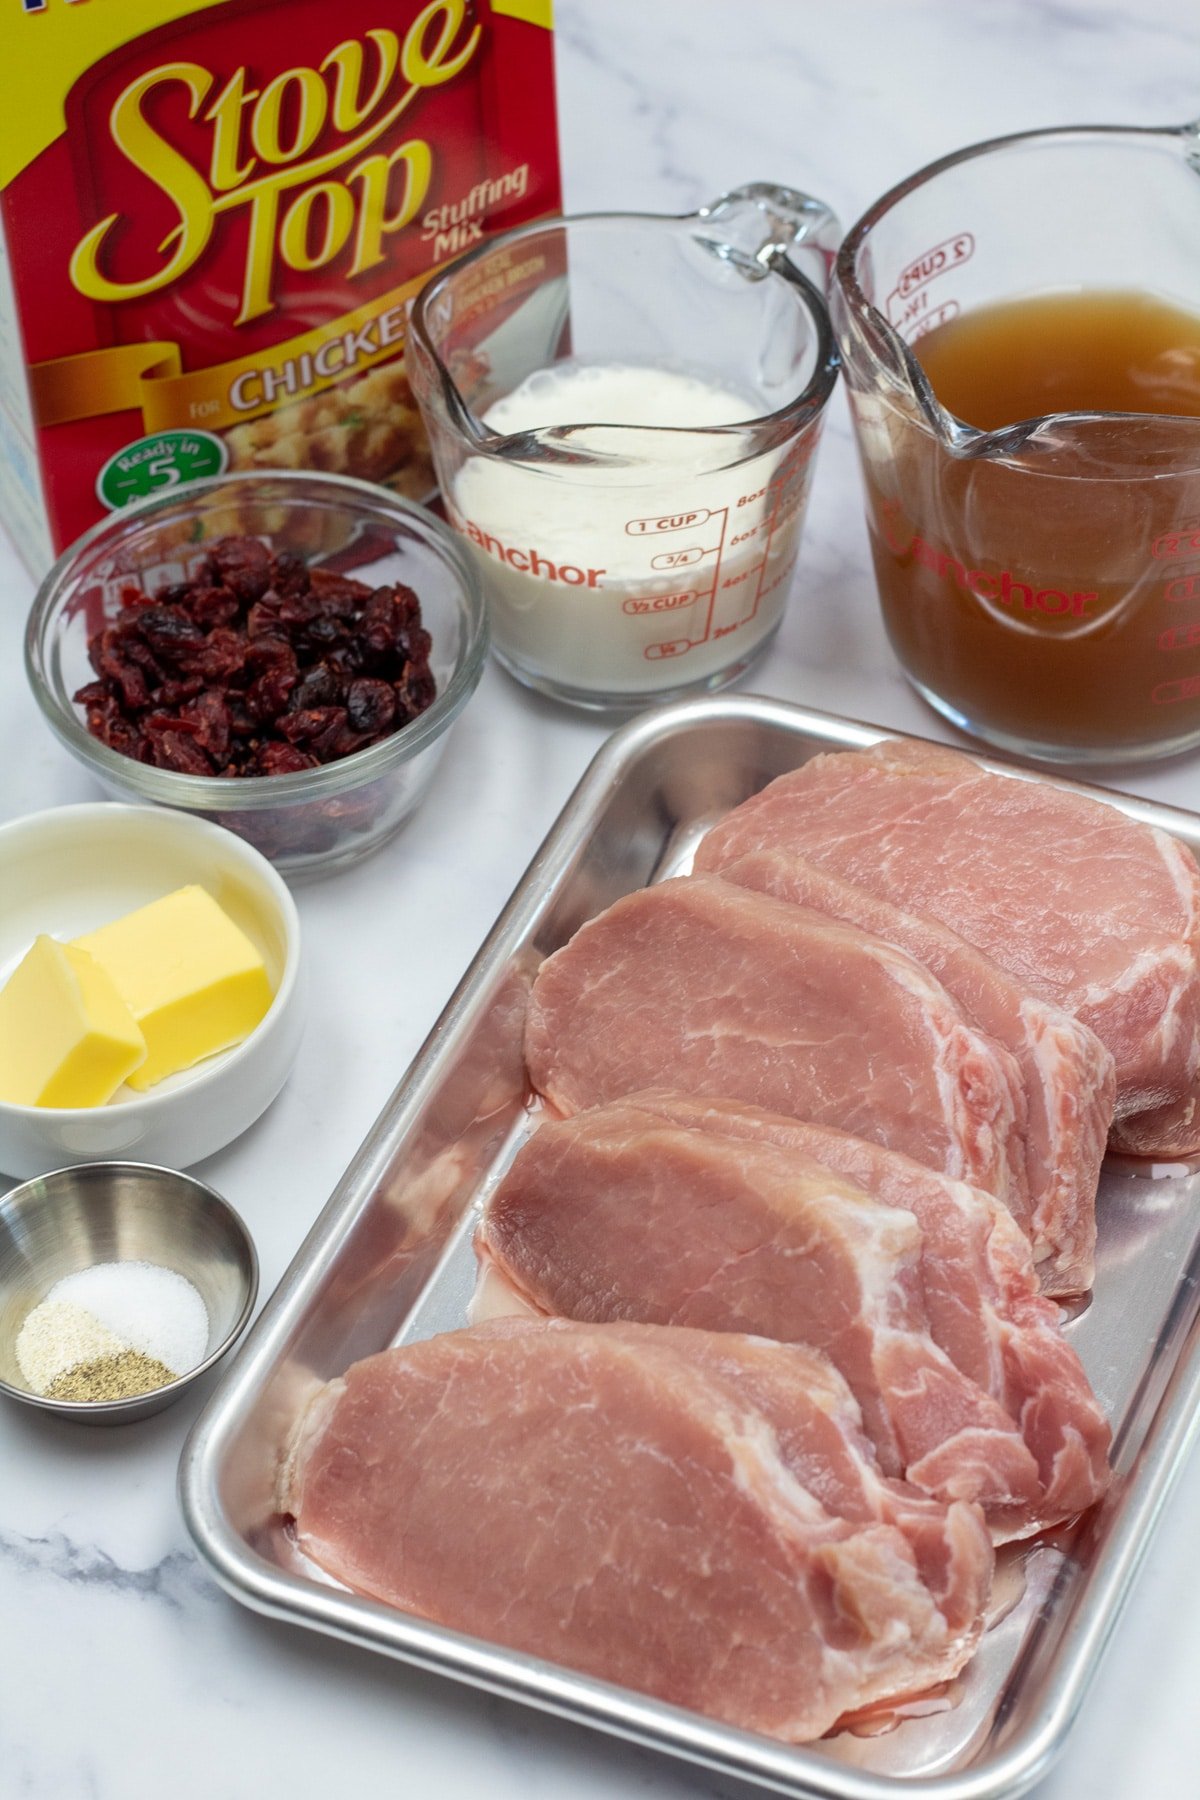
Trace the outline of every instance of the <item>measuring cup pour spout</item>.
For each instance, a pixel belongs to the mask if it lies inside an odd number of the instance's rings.
[[[780,272],[783,258],[794,262],[799,253],[823,293],[828,287],[841,232],[836,216],[822,201],[792,188],[768,183],[750,183],[732,190],[699,210],[696,217],[712,228],[696,232],[697,239],[755,279]]]

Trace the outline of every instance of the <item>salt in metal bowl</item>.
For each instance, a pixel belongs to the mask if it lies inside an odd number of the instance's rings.
[[[115,1424],[141,1419],[167,1406],[226,1354],[248,1322],[258,1290],[258,1263],[254,1245],[241,1218],[219,1194],[197,1179],[169,1169],[130,1162],[95,1162],[64,1168],[22,1183],[0,1198],[0,1392],[55,1415],[94,1423]],[[171,1382],[140,1395],[113,1401],[69,1401],[40,1395],[28,1389],[16,1358],[16,1339],[27,1317],[62,1277],[98,1264],[137,1260],[172,1269],[192,1283],[203,1301],[209,1317],[209,1337],[203,1360]]]

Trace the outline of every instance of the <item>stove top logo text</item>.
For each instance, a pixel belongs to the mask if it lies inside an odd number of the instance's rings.
[[[385,238],[403,229],[417,213],[431,184],[432,158],[429,143],[415,136],[388,150],[371,149],[403,115],[419,93],[458,76],[478,48],[481,27],[463,34],[466,0],[433,0],[413,20],[402,40],[391,29],[373,29],[336,45],[317,67],[289,67],[260,89],[249,86],[246,67],[239,67],[211,99],[218,77],[197,62],[178,61],[160,65],[131,81],[112,106],[109,129],[120,153],[168,198],[179,220],[156,247],[162,266],[139,280],[114,280],[104,270],[106,249],[130,223],[112,213],[87,232],[70,259],[70,279],[91,300],[111,303],[146,296],[184,277],[207,248],[219,217],[245,208],[247,249],[238,325],[272,312],[276,257],[294,272],[323,268],[352,244],[349,274],[354,276],[383,262]],[[188,116],[211,128],[207,173],[194,166],[150,121],[147,99],[165,84],[182,84],[188,93]],[[332,147],[310,154],[328,125],[339,135]]]

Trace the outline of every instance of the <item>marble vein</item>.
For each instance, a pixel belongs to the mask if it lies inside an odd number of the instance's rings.
[[[179,1612],[199,1597],[210,1601],[216,1593],[194,1556],[183,1550],[172,1551],[147,1568],[124,1567],[96,1545],[76,1542],[58,1531],[40,1537],[0,1532],[0,1564],[20,1575],[53,1581],[75,1587],[90,1587],[158,1601]]]

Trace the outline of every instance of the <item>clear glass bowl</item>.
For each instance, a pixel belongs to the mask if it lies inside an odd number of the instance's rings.
[[[353,864],[391,838],[422,800],[452,723],[478,684],[487,650],[486,614],[477,577],[453,534],[423,508],[361,481],[306,472],[247,472],[192,483],[178,493],[118,512],[83,535],[57,562],[37,592],[26,636],[26,667],[35,696],[55,734],[110,794],[124,800],[165,805],[203,816],[241,835],[293,880]],[[439,691],[428,709],[392,736],[339,761],[294,774],[253,777],[198,776],[160,769],[125,756],[92,736],[73,693],[95,677],[87,656],[87,640],[122,608],[122,590],[133,581],[151,591],[186,578],[214,538],[245,534],[371,585],[404,582],[416,592],[432,643],[430,661]]]

